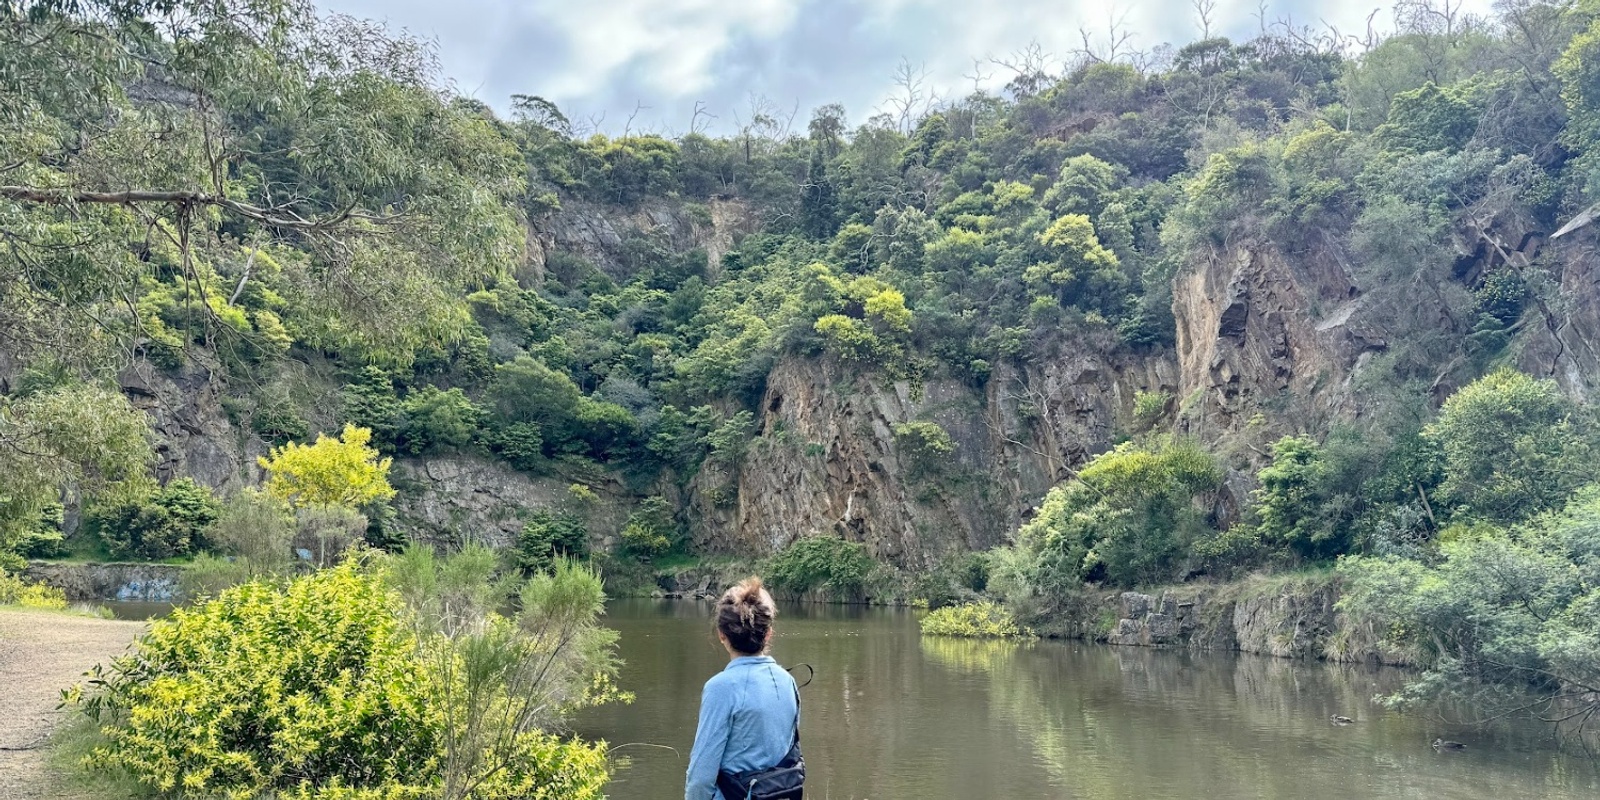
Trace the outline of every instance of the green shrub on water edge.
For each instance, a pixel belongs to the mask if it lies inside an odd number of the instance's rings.
[[[797,540],[773,557],[767,569],[767,576],[774,588],[798,594],[817,589],[827,590],[836,599],[853,599],[863,593],[876,565],[863,544],[829,536],[816,536]]]
[[[1034,638],[1034,632],[1018,624],[1010,612],[1001,605],[988,601],[981,601],[962,605],[941,608],[931,612],[921,620],[921,632],[927,635],[972,638]]]

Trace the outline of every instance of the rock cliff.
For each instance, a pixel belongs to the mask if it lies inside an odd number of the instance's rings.
[[[712,552],[769,553],[802,536],[831,534],[866,543],[876,556],[907,568],[927,567],[948,553],[995,546],[1030,513],[1034,503],[1073,466],[1110,447],[1129,419],[1135,393],[1174,389],[1176,376],[1170,357],[1162,353],[1138,355],[1116,345],[1107,334],[1091,333],[1076,341],[1060,340],[1053,355],[1024,367],[1000,366],[981,387],[955,379],[934,379],[916,387],[905,381],[886,383],[834,358],[793,358],[782,361],[770,374],[761,407],[759,437],[736,474],[704,470],[690,483],[689,511],[697,545]],[[915,421],[934,422],[950,436],[954,451],[935,458],[913,452],[896,436],[895,425]]]
[[[1335,577],[1289,577],[1277,578],[1249,578],[1230,584],[1195,584],[1151,593],[1127,592],[1112,594],[1078,605],[1067,614],[1048,620],[1051,635],[1100,640],[1113,645],[1234,651],[1285,658],[1312,658],[1332,661],[1408,665],[1412,660],[1407,654],[1385,647],[1373,632],[1355,629],[1337,609],[1341,588]]]

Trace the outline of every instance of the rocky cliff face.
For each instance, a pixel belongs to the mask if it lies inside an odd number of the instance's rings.
[[[629,211],[576,200],[565,201],[561,210],[531,225],[525,283],[532,285],[545,277],[552,255],[563,253],[580,257],[614,279],[626,279],[631,271],[629,243],[643,240],[676,253],[698,248],[705,250],[711,279],[719,274],[722,257],[733,248],[738,237],[758,229],[759,223],[748,206],[739,200],[714,199],[705,207],[692,207],[652,198]]]
[[[1555,300],[1535,304],[1529,311],[1537,316],[1526,335],[1518,363],[1519,368],[1531,374],[1555,378],[1570,395],[1593,402],[1600,388],[1600,232],[1592,226],[1545,246],[1533,262],[1541,266],[1524,266],[1535,280],[1550,280],[1557,288]]]
[[[569,490],[573,482],[559,477],[530,477],[501,463],[474,456],[442,456],[423,459],[406,459],[395,463],[393,477],[399,493],[394,502],[403,529],[415,539],[441,546],[457,546],[468,541],[494,547],[510,547],[529,514],[541,510],[575,512],[586,518],[596,549],[613,547],[632,502],[615,483],[600,487],[600,499],[592,503],[575,503]]]
[[[1490,235],[1462,236],[1459,262],[1397,288],[1374,277],[1335,243],[1287,254],[1269,240],[1241,240],[1196,257],[1173,281],[1177,344],[1173,350],[1132,351],[1103,329],[1057,332],[1022,366],[1004,361],[982,385],[949,378],[893,383],[832,358],[787,357],[771,372],[759,410],[758,437],[739,467],[708,465],[681,486],[669,478],[653,491],[677,503],[700,551],[755,556],[771,553],[802,536],[835,535],[866,543],[876,556],[906,568],[927,567],[953,551],[993,547],[1021,524],[1050,487],[1133,429],[1132,406],[1137,391],[1164,392],[1175,398],[1173,428],[1211,443],[1229,443],[1231,478],[1218,509],[1224,518],[1243,504],[1250,468],[1263,461],[1266,444],[1285,433],[1326,430],[1331,422],[1372,414],[1372,402],[1359,388],[1365,371],[1424,332],[1454,340],[1433,384],[1440,400],[1469,375],[1460,345],[1470,324],[1462,309],[1473,274],[1507,263],[1556,288],[1526,316],[1512,347],[1523,370],[1556,378],[1574,396],[1591,397],[1600,386],[1600,250],[1594,230],[1586,230],[1543,246],[1537,236],[1517,235],[1521,250],[1509,250]],[[554,253],[574,254],[617,279],[631,270],[629,248],[645,240],[672,252],[705,249],[713,281],[723,255],[760,223],[737,201],[716,201],[703,208],[653,201],[626,212],[574,201],[530,229],[525,282],[541,281]],[[532,509],[564,507],[569,480],[529,478],[499,465],[464,456],[405,461],[397,466],[402,521],[422,539],[443,542],[470,538],[507,545]],[[228,420],[221,388],[202,365],[171,375],[140,361],[122,373],[123,389],[148,414],[158,435],[161,477],[187,475],[226,492],[254,482],[265,443]],[[895,434],[896,424],[934,421],[952,438],[953,452],[931,459],[916,456]],[[605,488],[592,527],[603,546],[621,527],[634,495],[615,484]]]
[[[1407,654],[1384,647],[1374,632],[1355,629],[1337,608],[1341,587],[1331,576],[1298,579],[1246,579],[1237,583],[1192,585],[1149,594],[1130,592],[1108,595],[1077,607],[1074,613],[1050,621],[1052,635],[1100,640],[1113,645],[1234,651],[1285,658],[1312,658],[1330,661],[1406,665],[1412,662]]]
[[[1365,299],[1335,251],[1327,250],[1289,259],[1270,243],[1251,240],[1207,255],[1175,279],[1173,309],[1177,324],[1180,396],[1187,411],[1183,422],[1193,433],[1209,438],[1239,431],[1258,412],[1295,419],[1301,429],[1323,425],[1333,417],[1357,413],[1358,400],[1349,390],[1350,380],[1373,354],[1383,352],[1388,345],[1386,333],[1365,314]]]
[[[175,477],[188,476],[213,489],[231,492],[256,482],[261,475],[255,458],[266,453],[267,447],[263,441],[231,423],[222,406],[223,387],[212,371],[201,365],[191,366],[177,373],[161,370],[148,361],[140,359],[129,365],[119,376],[122,389],[134,406],[147,412],[156,438],[157,476],[164,482]]]
[[[1175,389],[1176,373],[1165,354],[1139,356],[1118,347],[1107,337],[1091,335],[1077,341],[1061,341],[1054,356],[1026,368],[1000,367],[982,387],[952,379],[936,379],[916,387],[905,381],[885,385],[834,358],[784,360],[771,373],[761,407],[760,437],[735,474],[705,469],[690,482],[690,514],[698,546],[713,552],[770,553],[803,536],[829,534],[867,543],[876,556],[907,568],[927,567],[949,552],[994,547],[1031,512],[1033,504],[1074,465],[1108,448],[1129,419],[1135,392]],[[934,458],[916,455],[895,433],[895,425],[915,421],[935,422],[952,438],[954,452]]]

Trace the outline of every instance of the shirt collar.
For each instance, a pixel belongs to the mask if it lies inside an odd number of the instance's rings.
[[[756,656],[741,656],[731,659],[724,671],[740,666],[777,663],[770,655],[758,655]]]

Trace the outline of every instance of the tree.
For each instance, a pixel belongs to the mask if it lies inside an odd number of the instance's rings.
[[[338,439],[320,435],[313,445],[290,443],[272,450],[268,457],[259,458],[260,466],[271,473],[265,485],[269,494],[298,508],[337,507],[356,509],[392,498],[396,493],[387,480],[392,461],[369,446],[372,431],[347,424]]]
[[[1063,305],[1078,303],[1100,308],[1116,308],[1129,287],[1116,254],[1101,244],[1088,217],[1081,214],[1068,214],[1059,218],[1036,238],[1054,257],[1053,261],[1039,263],[1029,267],[1023,276],[1035,291],[1056,297]]]
[[[1058,597],[1069,594],[1085,580],[1104,579],[1122,586],[1176,579],[1180,562],[1188,555],[1188,548],[1208,530],[1205,515],[1196,506],[1196,499],[1218,488],[1222,476],[1211,456],[1193,442],[1159,438],[1143,446],[1130,441],[1094,458],[1078,472],[1078,478],[1052,488],[1030,522],[1018,529],[1013,560],[1019,573],[1010,577],[1010,594]]]
[[[8,3],[0,17],[0,148],[9,154],[0,186],[0,230],[11,244],[0,257],[0,282],[16,287],[56,323],[43,327],[0,315],[0,338],[87,360],[104,360],[106,342],[123,345],[144,335],[116,310],[141,293],[151,249],[172,269],[193,307],[232,306],[262,280],[302,312],[284,323],[317,344],[358,345],[388,360],[406,364],[419,345],[453,336],[460,304],[444,301],[464,284],[503,271],[525,247],[511,204],[526,185],[519,152],[487,120],[438,89],[432,52],[416,40],[391,35],[379,25],[341,17],[319,18],[306,0],[217,3],[201,0]],[[279,244],[295,254],[265,271],[263,256]],[[283,331],[266,323],[248,335],[270,344]],[[216,336],[231,336],[215,314],[201,315]]]
[[[499,423],[504,425],[532,423],[539,426],[547,452],[575,438],[578,409],[584,398],[581,390],[569,377],[528,356],[520,356],[515,360],[498,366],[486,398]]]
[[[96,534],[114,558],[132,558],[156,560],[189,555],[210,545],[210,531],[220,518],[221,506],[210,490],[187,478],[179,478],[162,487],[110,495],[110,501],[97,503],[86,516],[86,527]]]
[[[1347,581],[1340,609],[1375,630],[1387,632],[1390,643],[1412,654],[1427,671],[1388,701],[1396,704],[1455,699],[1471,699],[1486,719],[1506,711],[1531,708],[1546,711],[1564,732],[1580,737],[1593,729],[1600,695],[1600,632],[1595,623],[1600,606],[1600,566],[1593,554],[1600,551],[1600,497],[1592,488],[1578,495],[1561,510],[1504,531],[1486,527],[1468,531],[1442,544],[1438,555],[1424,560],[1382,557],[1348,558],[1339,567]]]
[[[86,496],[134,481],[144,480],[152,457],[147,418],[119,393],[96,386],[68,383],[24,397],[0,397],[0,472],[6,476],[0,487],[0,568],[14,561],[14,549],[26,534],[33,531],[45,510],[66,495]]]
[[[1500,522],[1516,521],[1561,505],[1577,488],[1600,477],[1600,467],[1595,464],[1596,431],[1592,414],[1565,397],[1553,380],[1538,380],[1509,369],[1500,369],[1459,390],[1446,401],[1437,419],[1424,433],[1444,450],[1445,479],[1439,491],[1444,499],[1467,513]]]

